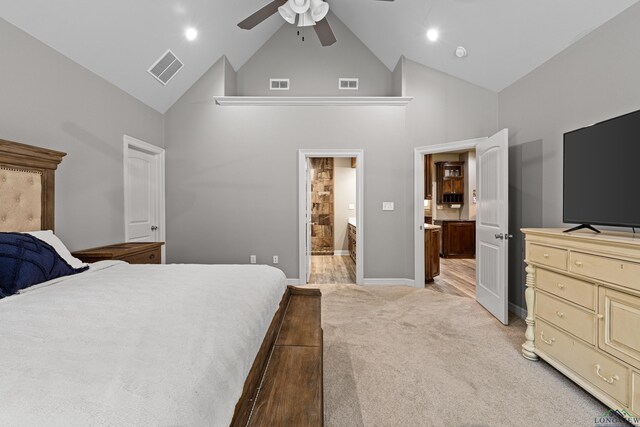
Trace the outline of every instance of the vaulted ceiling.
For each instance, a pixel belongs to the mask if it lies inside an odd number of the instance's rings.
[[[277,14],[250,31],[238,29],[237,23],[270,1],[268,0],[96,0],[0,0],[0,16],[160,112],[164,112],[213,64],[224,54],[237,70],[284,24]],[[392,70],[401,55],[428,66],[496,91],[503,89],[579,39],[639,0],[398,0],[391,2],[368,0],[328,0],[332,11]],[[186,65],[167,86],[163,86],[147,73],[147,69],[168,49],[172,50]],[[195,42],[188,42],[183,34],[188,25],[197,28],[200,34]],[[439,42],[431,43],[425,37],[426,29],[436,27],[441,34]],[[467,58],[457,59],[454,53],[456,46],[464,46],[469,53]]]

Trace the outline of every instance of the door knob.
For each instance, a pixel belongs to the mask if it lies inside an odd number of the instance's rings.
[[[156,226],[151,226],[151,230],[154,231],[158,229],[158,227]]]
[[[501,233],[497,234],[495,234],[495,238],[501,240],[505,239],[504,238],[504,235]]]

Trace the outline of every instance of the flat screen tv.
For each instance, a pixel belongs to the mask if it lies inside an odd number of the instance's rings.
[[[581,224],[568,232],[585,227],[596,231],[593,225],[632,227],[640,227],[640,110],[622,116],[564,134],[564,155],[563,222]]]

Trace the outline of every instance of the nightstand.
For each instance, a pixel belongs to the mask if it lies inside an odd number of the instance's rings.
[[[72,255],[84,262],[91,263],[104,260],[120,260],[125,261],[131,264],[161,264],[161,247],[165,242],[141,242],[139,243],[122,243],[99,247],[73,252]]]

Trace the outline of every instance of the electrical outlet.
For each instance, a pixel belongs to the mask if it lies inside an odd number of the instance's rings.
[[[383,202],[382,206],[382,210],[385,211],[394,211],[394,202]]]
[[[250,263],[252,264],[256,264],[257,260],[256,259],[256,255],[251,255],[250,258]]]
[[[278,256],[273,256],[273,264],[278,264],[279,260]]]

